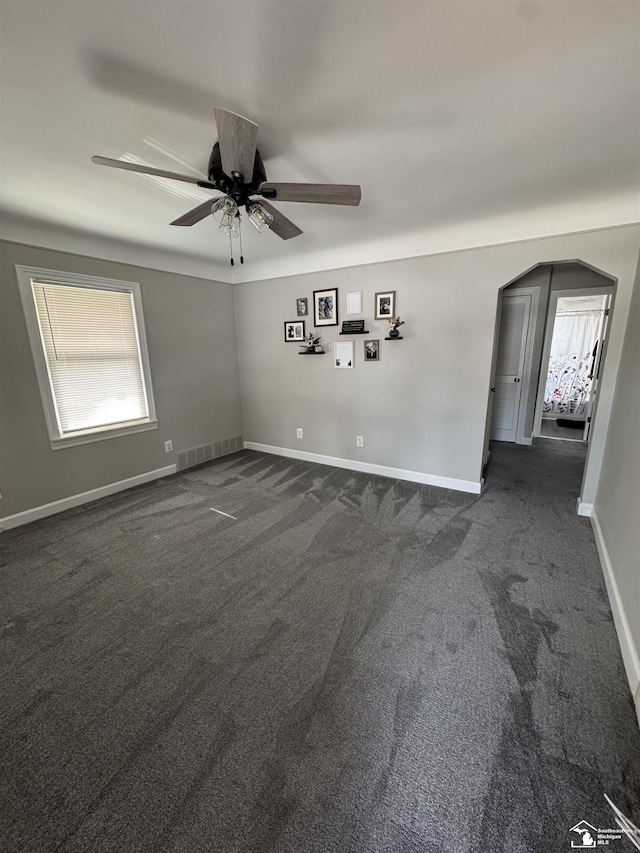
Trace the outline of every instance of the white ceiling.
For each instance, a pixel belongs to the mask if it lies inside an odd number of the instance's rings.
[[[1,1],[1,236],[27,242],[219,278],[240,281],[640,221],[640,3],[621,0],[517,0],[328,2],[324,0],[197,2],[190,0]],[[230,270],[227,243],[210,218],[190,228],[169,227],[169,222],[208,196],[204,190],[94,166],[90,156],[132,157],[157,167],[203,175],[215,137],[214,104],[241,113],[260,124],[258,142],[270,181],[360,183],[364,197],[360,208],[280,203],[281,208],[305,233],[290,242],[244,227],[246,266]]]

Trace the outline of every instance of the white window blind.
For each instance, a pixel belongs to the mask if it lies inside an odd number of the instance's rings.
[[[58,424],[61,436],[87,430],[93,430],[149,420],[149,408],[143,372],[133,296],[131,292],[52,283],[32,279],[31,284]]]

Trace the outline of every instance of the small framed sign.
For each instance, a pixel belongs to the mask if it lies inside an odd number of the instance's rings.
[[[365,320],[351,320],[349,321],[343,321],[341,330],[340,334],[344,335],[349,334],[362,334],[366,333],[364,326]]]
[[[288,321],[284,323],[284,338],[285,342],[300,342],[305,340],[305,321]]]
[[[375,319],[377,320],[395,318],[396,302],[396,291],[389,291],[387,292],[380,292],[375,294]]]

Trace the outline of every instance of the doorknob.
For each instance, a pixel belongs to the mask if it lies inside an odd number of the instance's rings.
[[[520,383],[521,381],[522,380],[518,377],[517,377],[513,379],[515,383]]]

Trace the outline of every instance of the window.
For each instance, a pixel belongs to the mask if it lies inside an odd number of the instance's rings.
[[[52,447],[57,448],[104,439],[157,427],[146,346],[139,284],[109,280],[26,267],[16,267],[29,334]]]

